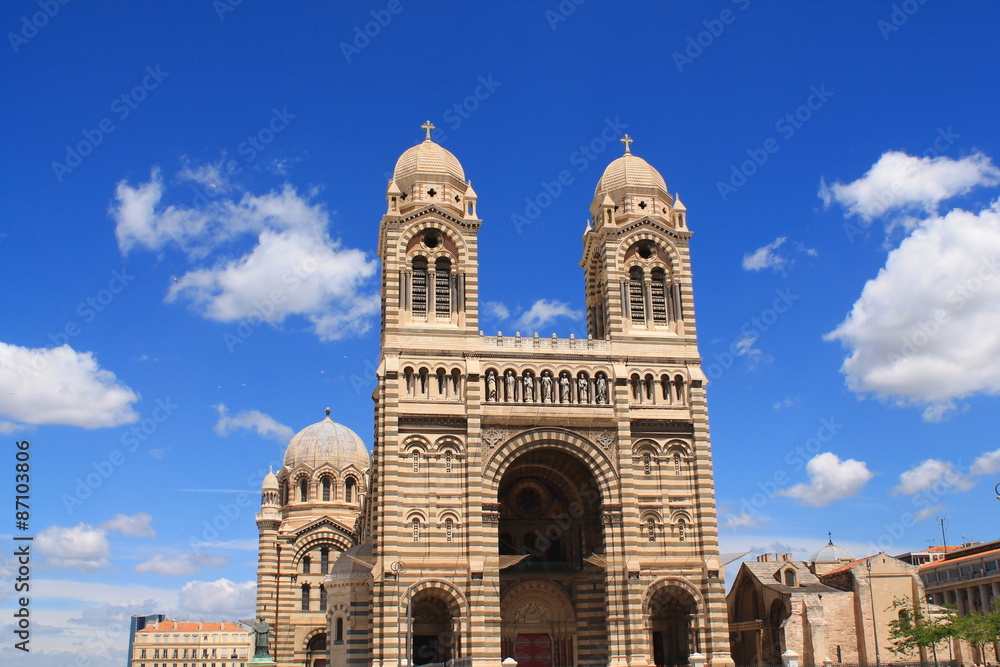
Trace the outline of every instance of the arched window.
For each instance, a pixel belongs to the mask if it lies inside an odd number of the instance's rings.
[[[329,548],[324,546],[321,550],[321,555],[320,574],[327,574],[329,569]]]
[[[302,574],[309,574],[311,569],[311,556],[305,556],[302,560]]]
[[[327,591],[325,587],[321,583],[319,591],[319,604],[320,608],[319,611],[325,612],[327,607]]]
[[[628,291],[630,312],[632,321],[638,323],[645,323],[644,275],[642,268],[635,266],[630,270],[629,279],[629,287]]]
[[[647,530],[648,538],[649,542],[656,542],[655,527],[655,519],[651,517],[647,519]]]
[[[417,450],[413,450],[411,457],[412,457],[412,464],[414,473],[419,473],[420,465],[420,452]]]
[[[676,375],[674,381],[676,398],[679,403],[685,403],[685,381],[682,375]]]
[[[449,259],[443,257],[436,260],[435,267],[435,310],[436,314],[446,316],[450,314],[451,306],[451,300],[450,296],[451,288],[451,263]]]
[[[453,469],[453,457],[452,453],[449,449],[445,454],[445,465],[447,474],[451,474]]]
[[[644,475],[651,475],[651,456],[648,452],[643,454],[643,459]]]
[[[663,268],[656,268],[651,271],[651,306],[654,323],[667,323],[666,287],[665,282],[665,272]]]
[[[452,542],[453,538],[453,532],[454,524],[453,519],[447,518],[445,523],[446,533],[446,542]]]
[[[412,262],[412,277],[411,300],[411,307],[414,314],[426,314],[427,310],[427,260],[423,257],[415,257]]]
[[[335,642],[344,642],[344,619],[341,617],[337,617],[335,625]]]
[[[310,611],[310,588],[309,584],[303,584],[301,588],[301,611]]]
[[[348,477],[345,482],[345,502],[350,503],[355,503],[354,494],[356,483],[354,477]]]
[[[308,481],[305,477],[301,477],[299,481],[299,489],[300,501],[305,502],[308,498]]]
[[[413,542],[419,542],[420,538],[420,523],[419,518],[415,517],[411,521],[413,540]]]
[[[784,574],[784,582],[786,586],[791,587],[796,587],[796,579],[794,570],[790,569],[787,569]]]
[[[331,480],[329,476],[325,476],[322,481],[322,501],[327,502],[331,501]]]
[[[686,522],[683,518],[678,520],[678,538],[680,542],[685,542],[686,538],[687,528]]]
[[[673,457],[674,467],[675,476],[681,476],[681,457],[679,453],[675,453]]]

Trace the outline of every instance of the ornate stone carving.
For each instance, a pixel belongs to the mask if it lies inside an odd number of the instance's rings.
[[[611,430],[606,430],[598,433],[596,437],[596,442],[606,451],[610,451],[613,447],[616,441],[615,432]]]
[[[494,427],[487,427],[482,434],[482,442],[486,445],[487,449],[492,450],[507,439],[507,434],[506,430]]]
[[[551,616],[548,609],[538,602],[534,601],[529,601],[521,606],[516,612],[514,618],[515,623],[523,623],[527,624],[544,623],[551,620]]]

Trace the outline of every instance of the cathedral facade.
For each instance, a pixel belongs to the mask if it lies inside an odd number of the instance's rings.
[[[275,626],[275,659],[279,665],[359,665],[386,667],[440,663],[497,667],[505,657],[531,667],[678,665],[699,653],[712,665],[732,665],[717,527],[705,384],[697,346],[686,210],[654,168],[631,152],[627,135],[624,154],[608,166],[596,187],[582,253],[588,338],[484,335],[479,329],[477,197],[456,157],[432,140],[428,123],[426,140],[401,154],[388,187],[377,247],[382,264],[381,354],[375,393],[375,431],[371,461],[356,435],[328,418],[293,437],[282,470],[265,480],[262,498],[257,612]]]

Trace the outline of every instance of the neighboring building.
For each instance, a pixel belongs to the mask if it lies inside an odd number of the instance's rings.
[[[905,597],[919,600],[923,598],[923,588],[914,566],[882,553],[858,560],[831,542],[807,561],[793,561],[790,554],[765,554],[753,562],[744,562],[727,597],[734,658],[741,665],[781,664],[781,654],[788,650],[798,653],[802,665],[841,664],[888,664],[907,661],[890,652],[889,624],[899,616],[891,607],[894,600]]]
[[[135,633],[131,656],[132,665],[140,667],[242,667],[252,653],[252,639],[246,628],[236,624],[224,622],[193,622],[168,620],[147,625]]]
[[[925,550],[918,552],[910,552],[895,556],[899,559],[910,564],[918,567],[927,563],[943,559],[948,552],[963,548],[959,546],[932,546]]]
[[[130,620],[129,635],[129,642],[127,658],[127,667],[132,667],[132,660],[134,644],[134,639],[138,631],[143,629],[148,625],[162,621],[166,619],[165,614],[151,614],[149,615],[133,615]]]
[[[455,156],[431,140],[429,124],[426,141],[402,153],[388,186],[377,251],[382,261],[382,337],[375,398],[375,441],[371,468],[355,435],[330,421],[310,427],[292,439],[282,470],[266,479],[262,491],[257,613],[275,625],[278,665],[315,667],[330,656],[334,664],[396,667],[454,660],[459,664],[496,667],[508,656],[529,667],[687,664],[691,653],[702,652],[713,666],[731,665],[716,514],[705,383],[698,350],[686,210],[654,168],[628,150],[608,166],[597,185],[582,245],[588,338],[484,335],[479,330],[477,197]],[[543,279],[553,267],[520,265],[512,251],[509,270],[528,271]],[[314,570],[322,548],[330,549],[331,573]]]
[[[941,559],[922,565],[919,571],[925,587],[928,602],[938,605],[948,605],[954,607],[959,614],[980,613],[996,609],[994,602],[1000,595],[1000,541],[965,545],[960,548],[953,548]],[[997,645],[989,645],[985,656],[965,645],[956,642],[952,648],[955,659],[961,662],[981,664],[990,661],[996,664],[1000,658]]]

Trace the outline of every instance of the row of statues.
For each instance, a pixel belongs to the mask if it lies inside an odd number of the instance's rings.
[[[537,378],[528,370],[519,378],[514,371],[509,369],[500,378],[492,368],[486,375],[486,402],[525,402],[532,403],[536,401],[536,383],[538,391],[538,399],[541,403],[580,404],[594,403],[599,404],[608,404],[608,379],[604,373],[598,373],[594,379],[592,388],[590,378],[582,374],[575,379],[575,383],[569,373],[564,371],[556,379],[548,369]],[[573,394],[574,383],[576,387],[575,398]]]

